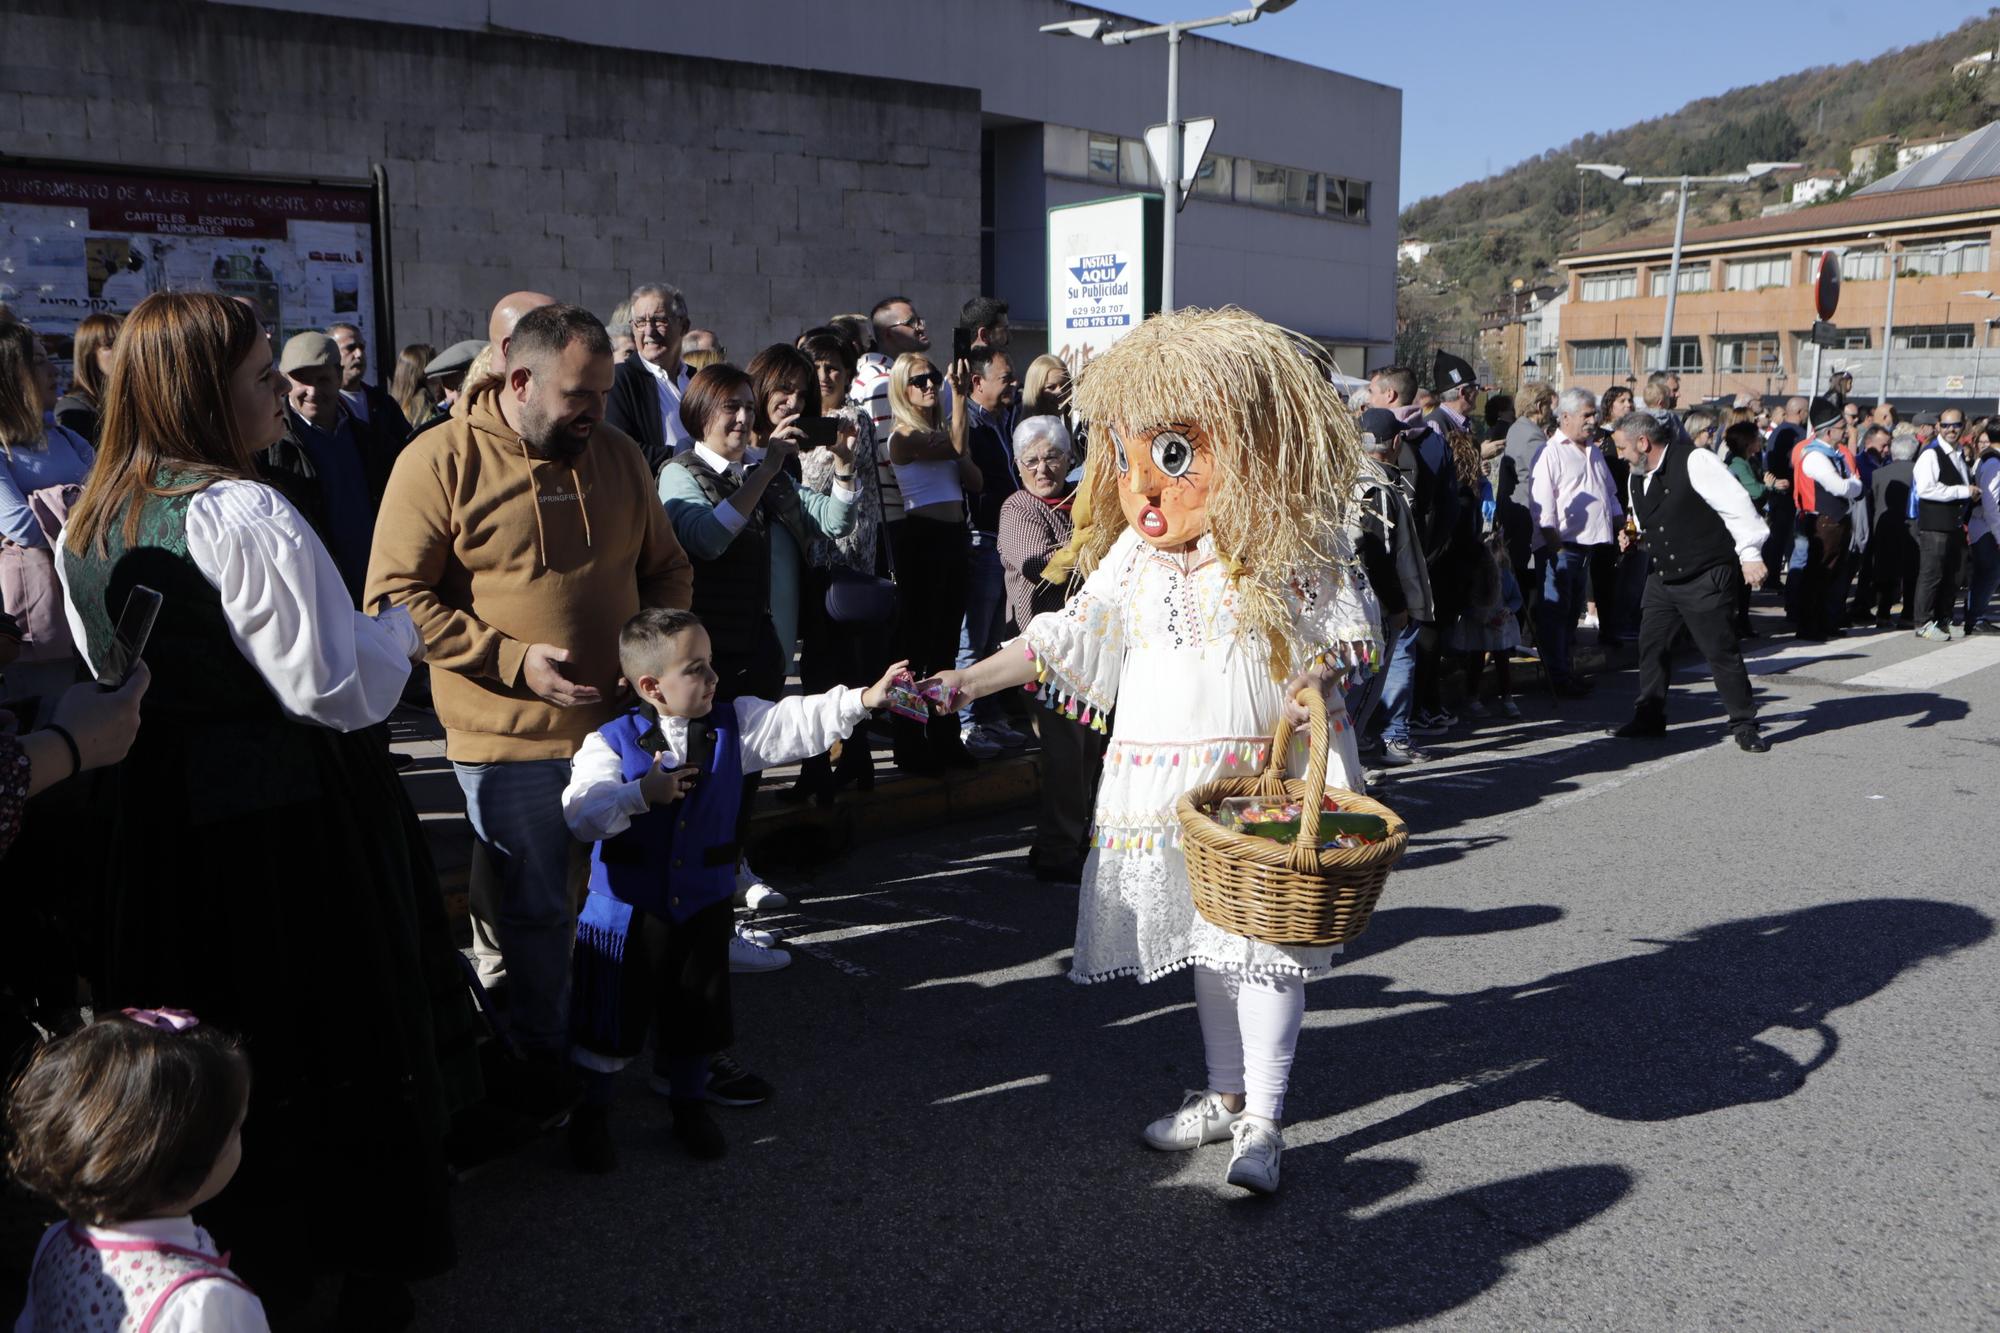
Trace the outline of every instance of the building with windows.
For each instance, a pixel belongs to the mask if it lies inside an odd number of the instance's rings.
[[[1881,393],[1884,342],[1889,349],[1889,397],[1989,396],[2000,391],[2000,355],[1984,365],[2000,308],[1992,247],[2000,222],[2000,122],[1928,155],[1843,200],[1785,213],[1687,230],[1677,284],[1671,275],[1671,233],[1640,236],[1565,256],[1571,293],[1561,318],[1561,360],[1570,384],[1596,390],[1667,367],[1682,374],[1684,401],[1745,393],[1770,395],[1813,391],[1814,272],[1822,251],[1838,250],[1844,280],[1831,347],[1821,354],[1821,386],[1837,361],[1852,368],[1857,397]],[[1663,354],[1660,342],[1669,284],[1678,286],[1672,344]]]
[[[694,317],[741,354],[889,294],[908,294],[938,329],[981,291],[1008,299],[1022,350],[1038,350],[1046,314],[1046,209],[1159,187],[1142,136],[1166,114],[1167,46],[1156,38],[1116,47],[1038,32],[1045,24],[1107,14],[1062,0],[907,0],[892,4],[746,0],[687,7],[650,0],[202,0],[166,7],[140,0],[12,0],[0,10],[0,45],[15,72],[74,70],[78,52],[96,52],[89,79],[39,75],[0,139],[0,154],[33,171],[182,172],[240,182],[360,187],[380,195],[378,358],[393,355],[390,339],[444,344],[482,332],[492,299],[511,288],[541,289],[607,314],[637,281],[669,279],[685,289]],[[1393,345],[1402,93],[1393,87],[1193,34],[1181,46],[1181,109],[1219,122],[1179,226],[1177,300],[1184,305],[1237,303],[1325,343],[1354,374]]]

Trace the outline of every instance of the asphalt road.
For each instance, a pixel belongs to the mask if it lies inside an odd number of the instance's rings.
[[[1223,1185],[1227,1145],[1180,1157],[1147,1152],[1136,1134],[1204,1078],[1188,979],[1078,987],[1064,977],[1076,896],[1025,874],[1023,817],[919,830],[822,868],[776,916],[798,957],[785,973],[737,978],[739,1058],[781,1086],[767,1107],[722,1113],[731,1155],[717,1165],[691,1162],[666,1138],[667,1110],[632,1070],[614,1114],[622,1162],[609,1178],[574,1175],[554,1139],[460,1187],[461,1266],[418,1290],[426,1327],[442,1329],[953,1327],[1975,1328],[2000,1326],[2000,989],[1991,852],[2000,702],[2000,639],[1931,646],[1902,633],[1813,646],[1768,640],[1757,667],[1773,751],[1746,756],[1729,741],[1713,691],[1690,672],[1664,742],[1616,742],[1601,733],[1629,712],[1633,675],[1611,675],[1580,705],[1529,699],[1524,721],[1462,731],[1382,790],[1416,834],[1371,926],[1332,979],[1313,986],[1290,1098],[1281,1195],[1253,1200]]]

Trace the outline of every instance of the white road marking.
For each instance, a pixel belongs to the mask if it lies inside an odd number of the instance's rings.
[[[934,917],[915,920],[852,926],[786,937],[780,942],[787,947],[831,944],[882,933],[929,925],[945,923],[949,918]]]
[[[1052,1075],[1043,1074],[1001,1083],[985,1088],[935,1099],[930,1105],[940,1106],[1027,1087],[1046,1085],[1052,1082]]]
[[[1931,691],[1944,684],[2000,662],[2000,635],[1958,642],[1947,648],[1937,649],[1852,678],[1842,683],[1854,687],[1913,692]]]
[[[1690,760],[1712,753],[1717,746],[1706,746],[1676,754],[1623,771],[1617,775],[1576,790],[1546,799],[1512,817],[1518,819],[1532,818],[1554,812],[1596,797]]]

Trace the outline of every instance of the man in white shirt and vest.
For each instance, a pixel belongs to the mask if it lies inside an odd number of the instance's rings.
[[[1919,428],[1920,450],[1913,466],[1912,503],[1919,553],[1919,571],[1914,613],[1918,637],[1938,642],[1949,641],[1966,547],[1965,523],[1978,494],[1959,450],[1965,423],[1962,409],[1948,408],[1937,417],[1935,438],[1926,438],[1927,432]]]
[[[1741,485],[1713,452],[1676,441],[1674,424],[1647,411],[1626,414],[1612,429],[1618,453],[1630,466],[1630,510],[1643,535],[1652,564],[1643,600],[1639,644],[1640,689],[1632,721],[1611,733],[1620,738],[1663,736],[1673,642],[1683,625],[1708,662],[1739,748],[1757,754],[1770,748],[1759,729],[1748,675],[1739,648],[1735,616],[1742,581],[1756,587],[1767,574],[1760,554],[1769,531]]]

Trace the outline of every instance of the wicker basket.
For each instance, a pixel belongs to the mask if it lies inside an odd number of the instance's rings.
[[[1358,848],[1319,847],[1320,798],[1325,789],[1329,739],[1324,700],[1316,689],[1300,692],[1310,712],[1310,769],[1303,779],[1286,779],[1284,771],[1292,737],[1291,724],[1280,721],[1265,772],[1257,776],[1217,779],[1182,795],[1176,808],[1195,906],[1205,919],[1231,933],[1280,946],[1325,946],[1348,940],[1364,931],[1390,870],[1406,851],[1408,836],[1404,822],[1383,804],[1356,793],[1332,790],[1342,812],[1378,815],[1389,825],[1386,839]],[[1208,814],[1225,798],[1243,796],[1298,799],[1303,805],[1301,833],[1289,844],[1229,831]]]

